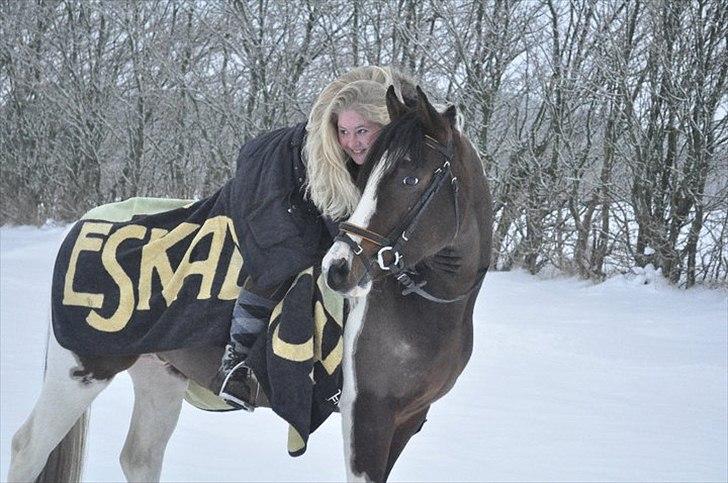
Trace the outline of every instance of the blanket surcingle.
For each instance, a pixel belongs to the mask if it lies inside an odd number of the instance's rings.
[[[240,248],[233,220],[220,209],[221,192],[198,202],[137,198],[102,206],[90,211],[69,231],[60,248],[54,269],[52,292],[52,320],[55,336],[62,346],[80,355],[112,356],[151,353],[191,347],[224,346],[228,339],[232,311],[245,275]],[[303,455],[309,435],[337,408],[342,379],[344,300],[326,287],[317,270],[310,268],[300,273],[282,301],[272,314],[266,337],[261,337],[254,348],[250,361],[273,410],[290,424],[288,447],[291,456]]]

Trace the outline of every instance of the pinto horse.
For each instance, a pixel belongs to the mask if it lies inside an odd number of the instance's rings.
[[[344,333],[344,384],[340,401],[348,480],[385,480],[410,437],[421,428],[431,404],[450,390],[471,356],[473,335],[472,322],[473,307],[489,263],[492,223],[490,195],[480,158],[470,142],[457,128],[454,107],[439,114],[419,88],[417,107],[401,104],[391,87],[386,97],[392,123],[382,130],[357,181],[363,194],[360,203],[323,260],[322,271],[328,285],[348,298],[350,309]],[[78,481],[80,477],[88,406],[117,373],[127,370],[133,380],[135,399],[130,428],[119,459],[129,481],[158,481],[166,445],[175,428],[189,381],[209,387],[219,363],[222,348],[190,349],[128,357],[80,356],[60,346],[51,333],[46,353],[46,367],[43,388],[32,413],[13,437],[9,481]]]
[[[412,110],[399,101],[391,88],[387,94],[387,105],[392,121],[379,135],[358,182],[363,194],[354,214],[340,226],[341,232],[324,259],[323,272],[330,287],[350,298],[352,308],[345,327],[344,386],[340,403],[349,480],[385,481],[408,440],[421,428],[432,403],[450,391],[471,356],[473,337],[472,316],[474,304],[490,260],[492,221],[490,193],[479,156],[467,138],[458,130],[454,106],[439,114],[418,87],[418,106]]]

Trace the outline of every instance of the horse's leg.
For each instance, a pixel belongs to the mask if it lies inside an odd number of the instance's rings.
[[[46,370],[42,390],[30,416],[13,437],[8,481],[31,481],[37,478],[44,481],[59,481],[78,480],[80,476],[86,425],[86,410],[93,400],[109,383],[115,372],[103,371],[102,378],[93,366],[58,344],[50,333],[46,357]]]
[[[385,479],[387,479],[393,467],[399,456],[411,437],[419,431],[425,421],[429,406],[422,410],[418,411],[397,424],[392,440],[386,471]]]
[[[128,481],[159,481],[165,449],[168,442],[176,426],[187,386],[188,380],[172,367],[162,361],[155,355],[141,356],[128,371],[132,379],[135,393],[134,407],[130,427],[120,458],[121,466]]]
[[[352,404],[342,409],[342,418],[347,469],[347,477],[349,481],[384,481],[386,477],[386,471],[395,424],[395,413],[388,401],[377,397],[364,394],[358,394]]]

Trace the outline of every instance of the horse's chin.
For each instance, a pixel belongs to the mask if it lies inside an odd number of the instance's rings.
[[[342,294],[347,297],[352,298],[362,298],[367,296],[371,290],[372,286],[372,282],[370,277],[364,276],[361,282],[353,288],[347,292]]]
[[[353,282],[350,278],[348,283],[341,287],[333,288],[329,286],[333,291],[343,296],[350,298],[362,298],[367,296],[371,290],[372,286],[372,280],[368,273],[363,273],[358,282]]]

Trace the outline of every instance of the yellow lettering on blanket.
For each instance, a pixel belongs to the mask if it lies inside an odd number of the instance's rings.
[[[74,291],[73,284],[76,272],[76,267],[80,253],[83,251],[91,251],[96,252],[100,251],[102,244],[102,239],[88,236],[94,234],[107,236],[113,224],[107,223],[85,223],[82,227],[72,251],[69,263],[69,268],[66,274],[64,285],[64,293],[63,304],[88,307],[93,308],[101,308],[103,304],[104,295]]]
[[[235,300],[240,290],[236,280],[244,262],[236,245],[226,267],[218,267],[227,235],[231,234],[233,241],[237,246],[237,241],[232,220],[224,215],[207,219],[202,225],[183,222],[170,231],[159,228],[150,228],[133,224],[125,225],[109,235],[113,226],[111,223],[85,222],[80,229],[70,256],[64,283],[63,305],[102,309],[106,293],[76,292],[73,287],[81,252],[101,252],[100,261],[118,289],[118,303],[110,317],[101,316],[96,310],[91,310],[86,318],[87,323],[98,330],[108,332],[120,331],[129,323],[135,310],[150,310],[150,300],[152,296],[152,280],[155,270],[161,284],[161,294],[168,306],[176,299],[188,276],[201,276],[200,284],[196,299],[211,299],[213,283],[217,272],[225,273],[217,298],[224,300]],[[149,231],[149,240],[143,245],[139,256],[138,301],[135,300],[134,282],[119,262],[119,247],[124,241],[132,239],[143,240]],[[194,237],[186,247],[185,253],[176,269],[172,267],[169,257],[169,251],[194,233]],[[210,238],[209,247],[205,252],[206,258],[200,258],[201,240]]]
[[[184,256],[182,261],[169,282],[165,287],[162,292],[168,304],[176,299],[186,277],[195,274],[201,275],[202,279],[197,299],[211,299],[211,290],[214,277],[227,231],[229,218],[225,216],[218,216],[207,219],[190,244]],[[192,262],[191,259],[199,241],[209,234],[213,234],[208,258]]]
[[[332,375],[336,369],[341,364],[343,356],[343,340],[340,336],[337,344],[325,358],[323,355],[323,348],[324,330],[328,320],[325,310],[321,302],[317,301],[314,310],[314,317],[315,329],[314,333],[315,341],[315,360],[319,360],[329,375]],[[333,317],[334,322],[339,322]]]
[[[134,307],[134,291],[132,281],[119,264],[116,258],[117,249],[122,242],[128,239],[144,239],[147,228],[139,225],[129,225],[121,228],[112,234],[106,241],[101,257],[103,265],[119,288],[119,302],[116,310],[111,317],[106,318],[91,310],[86,319],[88,324],[100,331],[111,332],[117,332],[126,326],[132,314]]]
[[[163,287],[168,287],[174,274],[167,254],[167,250],[194,232],[200,225],[184,222],[178,225],[170,233],[166,230],[157,228],[152,229],[150,240],[142,249],[139,283],[139,300],[137,310],[149,310],[152,286],[152,271],[156,270]],[[172,302],[165,291],[161,291],[168,305]]]
[[[231,258],[218,298],[222,300],[236,300],[239,294],[241,289],[237,284],[238,275],[243,265],[243,259],[239,250],[234,249]],[[228,218],[229,231],[233,238],[235,245],[239,247],[239,244],[232,220]]]

